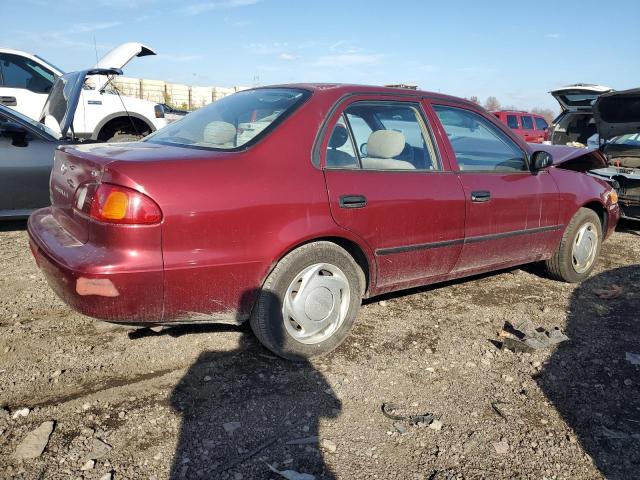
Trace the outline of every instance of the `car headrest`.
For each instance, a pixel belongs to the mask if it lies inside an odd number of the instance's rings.
[[[393,158],[399,155],[405,147],[405,138],[402,132],[391,130],[378,130],[371,133],[368,139],[367,146],[367,156],[378,158]]]
[[[214,121],[206,125],[203,134],[203,142],[216,145],[223,145],[233,141],[236,136],[237,130],[235,126],[229,123],[221,121]]]
[[[347,142],[348,138],[348,132],[345,126],[338,123],[335,127],[333,132],[329,140],[329,148],[337,149],[343,146]]]

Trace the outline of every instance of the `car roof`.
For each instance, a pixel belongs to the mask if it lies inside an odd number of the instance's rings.
[[[471,101],[458,97],[429,91],[370,85],[339,83],[293,83],[289,84],[281,84],[257,87],[258,88],[298,88],[320,93],[331,93],[340,96],[348,94],[373,94],[402,95],[416,97],[428,97],[431,99],[460,103],[482,109],[482,107]]]
[[[499,114],[517,114],[531,116],[544,118],[542,115],[521,110],[495,110],[497,111],[493,111],[490,113]]]
[[[32,53],[20,50],[6,48],[0,47],[0,53],[5,53],[31,57],[38,58]]]

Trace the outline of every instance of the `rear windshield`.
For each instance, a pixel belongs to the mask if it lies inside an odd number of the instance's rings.
[[[305,90],[286,88],[266,88],[243,91],[222,99],[187,115],[182,119],[163,128],[142,140],[154,143],[220,150],[235,150],[249,145],[268,133],[276,124],[293,111],[311,95]]]
[[[558,95],[559,99],[569,106],[576,107],[590,107],[599,94],[595,93],[590,93],[586,94],[582,93],[570,93]]]

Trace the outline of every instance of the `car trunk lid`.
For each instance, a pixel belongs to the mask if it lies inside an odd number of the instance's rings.
[[[90,184],[100,182],[104,173],[106,166],[114,160],[90,154],[91,145],[61,146],[55,154],[50,180],[50,197],[53,216],[69,234],[81,243],[87,243],[89,236],[89,227],[90,221],[87,215],[79,211],[78,204],[82,205],[83,199],[81,193],[83,188]]]
[[[86,77],[93,74],[108,75],[121,74],[122,72],[117,69],[110,69],[97,68],[67,73],[57,78],[48,96],[39,119],[41,123],[60,133],[61,137],[64,138],[73,124],[75,112],[79,101]]]
[[[587,112],[591,111],[593,102],[601,95],[614,90],[609,87],[600,85],[586,84],[575,84],[562,87],[549,92],[559,103],[563,111],[578,112],[582,111]]]
[[[640,88],[614,92],[601,95],[596,101],[593,106],[594,118],[596,122],[601,142],[608,140],[621,135],[640,132]]]

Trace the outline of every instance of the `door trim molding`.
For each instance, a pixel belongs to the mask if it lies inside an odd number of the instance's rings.
[[[384,256],[412,251],[447,247],[462,244],[470,244],[512,237],[516,236],[527,235],[560,230],[564,228],[563,224],[558,225],[546,226],[500,233],[477,236],[451,240],[412,245],[409,245],[379,249],[375,251],[376,256]]]

